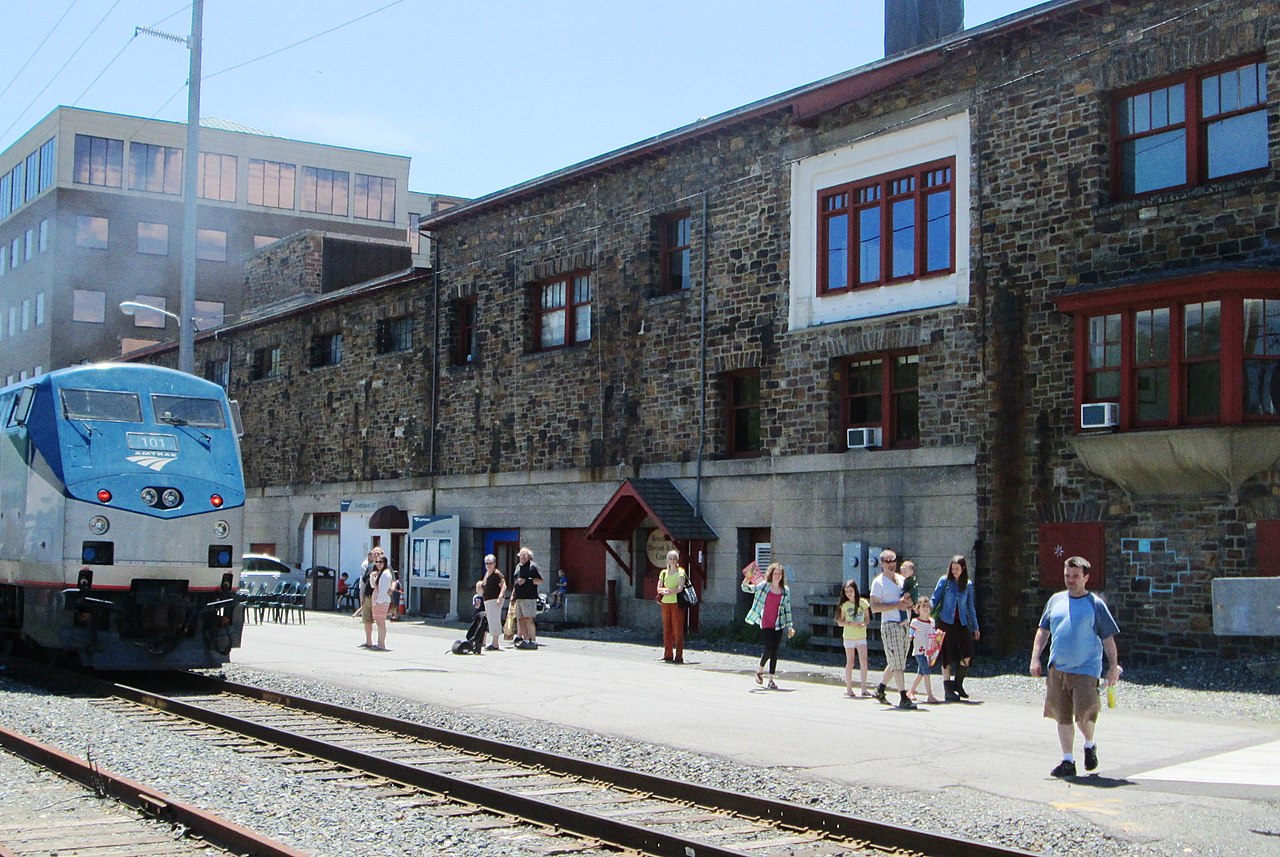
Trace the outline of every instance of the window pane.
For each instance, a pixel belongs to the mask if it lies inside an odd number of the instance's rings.
[[[864,209],[858,212],[859,226],[859,284],[878,282],[881,278],[881,246],[880,242],[881,230],[881,213],[878,209]]]
[[[1185,154],[1186,133],[1184,129],[1176,130],[1122,143],[1122,179],[1123,191],[1129,195],[1139,194],[1158,189],[1183,185],[1187,181]]]
[[[1169,370],[1165,367],[1140,369],[1136,374],[1137,420],[1146,422],[1153,421],[1167,422],[1169,415],[1170,390],[1169,385]]]
[[[584,304],[576,307],[574,314],[574,342],[585,342],[591,339],[591,304]]]
[[[565,309],[546,313],[542,316],[540,346],[545,348],[563,345],[565,341]]]
[[[848,235],[849,217],[846,213],[827,218],[827,281],[825,286],[826,290],[837,290],[848,287]]]
[[[1159,308],[1152,310],[1140,311],[1135,315],[1136,351],[1136,362],[1140,364],[1166,361],[1168,357],[1169,331],[1169,308]]]
[[[1243,369],[1245,414],[1250,415],[1276,415],[1280,399],[1280,362],[1280,300],[1245,299],[1244,304],[1244,359]],[[1267,357],[1273,359],[1255,359],[1258,357]]]
[[[1105,371],[1093,373],[1089,376],[1089,387],[1087,393],[1088,398],[1092,401],[1113,400],[1118,399],[1120,395],[1120,371]]]
[[[1220,302],[1214,301],[1197,304],[1188,304],[1184,310],[1184,356],[1189,357],[1203,357],[1217,355],[1220,349]]]
[[[896,410],[895,419],[896,430],[894,439],[898,442],[914,441],[919,438],[918,395],[917,391],[912,391],[896,394],[894,405]]]
[[[168,256],[168,224],[139,222],[137,226],[137,251],[141,254]]]
[[[93,249],[108,249],[108,237],[109,223],[107,218],[79,215],[77,221],[76,245]]]
[[[225,262],[227,258],[227,233],[218,230],[198,229],[197,234],[198,243],[197,250],[197,259],[204,260]]]
[[[951,265],[951,194],[949,190],[928,195],[926,199],[926,213],[927,217],[926,232],[926,271],[947,270]]]
[[[1186,414],[1189,419],[1218,417],[1220,397],[1219,365],[1216,361],[1187,364],[1186,369]]]
[[[849,392],[854,395],[875,393],[879,394],[882,388],[882,360],[877,360],[860,361],[849,364],[848,372],[849,378]]]
[[[102,323],[105,319],[105,292],[88,290],[73,290],[73,321]]]
[[[1210,179],[1268,167],[1268,123],[1266,110],[1258,110],[1253,112],[1232,117],[1209,124],[1207,128],[1208,152],[1207,174]]]
[[[915,231],[915,211],[916,207],[914,198],[896,201],[892,205],[893,252],[892,263],[892,277],[896,278],[915,275],[915,252],[916,246]]]
[[[1088,368],[1116,367],[1120,365],[1120,340],[1121,318],[1119,314],[1089,318],[1089,341]]]

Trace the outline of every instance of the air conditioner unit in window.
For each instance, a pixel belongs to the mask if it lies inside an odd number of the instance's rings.
[[[1113,428],[1119,425],[1119,404],[1112,402],[1103,402],[1101,403],[1090,403],[1081,405],[1080,417],[1082,430]]]
[[[847,429],[847,445],[849,449],[866,449],[879,448],[881,444],[881,429],[877,427],[869,428],[853,428]]]

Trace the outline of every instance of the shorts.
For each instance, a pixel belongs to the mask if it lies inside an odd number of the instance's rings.
[[[932,674],[928,656],[921,654],[916,654],[915,658],[917,666],[917,674],[924,676],[928,676]]]
[[[1077,723],[1096,722],[1101,706],[1098,690],[1099,678],[1089,675],[1060,672],[1050,666],[1047,681],[1044,715],[1062,725]]]
[[[536,609],[537,599],[516,599],[514,602],[517,619],[525,618],[532,619],[536,617],[537,611]]]
[[[887,662],[887,668],[893,670],[901,670],[905,667],[909,646],[909,640],[907,628],[904,623],[882,622],[881,635]]]
[[[843,639],[843,648],[847,650],[860,649],[866,650],[868,644],[865,637],[860,639]]]
[[[373,620],[372,602],[369,598],[365,598],[361,603],[360,611],[362,620],[364,624],[372,624]]]
[[[372,616],[375,621],[386,619],[390,605],[389,603],[376,603],[372,605]]]

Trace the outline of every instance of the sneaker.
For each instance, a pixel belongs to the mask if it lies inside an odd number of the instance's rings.
[[[884,685],[878,686],[874,694],[874,696],[879,702],[883,703],[887,703]]]
[[[1098,766],[1097,747],[1084,747],[1084,762],[1086,771],[1094,771]]]
[[[774,680],[770,679],[767,684],[767,688],[771,690],[777,690],[778,688]]]
[[[501,649],[496,645],[490,645],[485,647],[485,651],[500,651]]]
[[[1062,760],[1051,772],[1051,776],[1061,778],[1075,777],[1077,773],[1075,762],[1073,761]]]
[[[917,704],[913,702],[908,698],[902,697],[897,706],[900,710],[915,710],[918,708]]]

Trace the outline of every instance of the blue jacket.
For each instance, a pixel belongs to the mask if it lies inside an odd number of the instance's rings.
[[[948,574],[938,580],[931,599],[935,621],[952,625],[959,624],[971,631],[979,630],[974,599],[974,585],[972,580],[962,591],[952,577]]]

